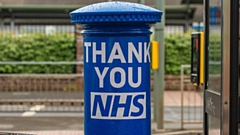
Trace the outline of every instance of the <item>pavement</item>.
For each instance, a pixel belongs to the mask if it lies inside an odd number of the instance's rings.
[[[46,135],[83,135],[84,124],[83,123],[84,119],[83,112],[36,112],[30,115],[22,115],[27,112],[0,112],[0,132],[21,133],[29,134]],[[151,125],[153,134],[159,134],[163,135],[173,131],[177,134],[181,131],[186,131],[181,129],[181,116],[183,116],[184,122],[183,128],[187,130],[192,132],[197,130],[199,133],[202,129],[202,122],[201,124],[203,114],[202,103],[202,95],[198,92],[184,92],[183,97],[183,102],[184,106],[183,115],[181,115],[181,91],[164,91],[164,129],[161,130],[157,129],[157,125],[154,121],[152,117],[152,123]],[[152,115],[153,117],[153,109],[152,107]]]

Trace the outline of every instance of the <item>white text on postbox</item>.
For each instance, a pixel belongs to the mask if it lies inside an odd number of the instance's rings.
[[[115,67],[111,67],[107,66],[102,69],[101,67],[101,69],[96,65],[94,69],[99,81],[99,88],[104,88],[104,83],[106,80],[105,78],[109,77],[111,86],[115,88],[121,88],[125,86],[127,83],[130,87],[135,88],[139,88],[142,83],[142,67],[134,67],[130,66],[134,59],[136,63],[149,63],[150,61],[150,52],[149,54],[150,43],[146,42],[139,42],[136,44],[131,43],[133,42],[127,42],[127,48],[124,48],[124,51],[128,53],[123,53],[123,50],[119,42],[114,42],[112,46],[106,46],[106,42],[84,42],[85,52],[85,62],[88,63],[100,63],[98,64],[112,63],[115,61],[119,62],[123,64],[129,64],[129,67],[125,68],[121,67],[122,66]],[[107,49],[106,47],[111,50],[106,51]],[[135,81],[134,79],[135,76]]]
[[[142,119],[146,118],[146,92],[123,93],[107,93],[91,92],[91,118],[94,119],[121,119]]]

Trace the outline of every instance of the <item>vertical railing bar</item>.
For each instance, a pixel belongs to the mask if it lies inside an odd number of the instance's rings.
[[[77,79],[75,79],[78,78],[77,76],[76,78],[74,78],[74,82],[73,83],[76,88],[77,91],[80,91],[80,88],[79,90],[76,84],[77,82],[76,83]],[[72,102],[71,104],[71,110],[74,111],[75,109],[76,108],[73,108]],[[75,105],[73,106],[77,106],[77,107],[79,106]],[[77,110],[78,109],[76,109],[76,110]]]
[[[49,86],[47,87],[49,88],[48,91],[50,97],[52,97],[53,93],[53,86],[51,82],[52,82],[51,76],[50,78],[49,76],[48,82]],[[50,108],[50,104],[47,102],[47,98],[45,101],[45,110],[48,111],[50,111],[48,109]]]
[[[196,122],[196,98],[197,86],[194,93],[194,119]]]
[[[32,92],[30,84],[31,86],[31,80],[33,80],[29,77],[26,78],[28,78],[25,84],[25,88],[26,92],[28,92],[30,95]],[[26,111],[27,109],[27,108],[22,102],[22,111]],[[29,97],[28,96],[28,98],[29,98]]]
[[[10,91],[11,93],[15,91],[13,90],[14,88],[13,84],[14,85],[13,79],[10,79],[11,85]],[[11,108],[10,104],[7,104],[7,111],[10,111],[11,109]]]
[[[41,95],[39,100],[43,99],[44,95],[44,89],[43,91],[44,87],[44,85],[45,81],[44,83],[45,77],[40,77],[40,89],[39,89],[41,94],[39,95]],[[41,104],[40,102],[39,105]]]
[[[0,86],[3,86],[3,90],[4,94],[7,93],[7,89],[6,84],[7,83],[3,84],[4,80],[4,78],[1,78],[1,83],[2,85]],[[5,107],[3,103],[2,102],[0,111],[4,111],[5,109]],[[8,86],[8,85],[7,84],[7,86]]]
[[[60,82],[60,78],[57,78],[57,96],[59,100],[60,85],[61,81]],[[56,104],[57,109],[56,107],[56,110],[59,111],[59,106],[58,108]]]
[[[190,110],[190,99],[191,101],[190,94],[190,90],[188,88],[188,121],[190,121],[190,113],[191,115]]]
[[[70,89],[71,84],[70,86],[69,81],[70,78],[65,77],[64,80],[65,84],[64,82],[66,88],[66,92],[67,98],[70,97],[69,95]],[[63,105],[63,111],[68,111],[69,109],[67,106],[67,102],[64,102]],[[66,97],[65,96],[64,101],[66,101]]]
[[[71,96],[71,92],[75,92],[75,89],[71,87],[73,87],[71,82],[73,82],[71,80],[73,79],[71,78],[66,79],[68,80],[68,86],[69,84],[68,88],[69,88],[67,92],[68,92],[68,98],[72,97]],[[70,103],[67,107],[67,111],[70,111],[71,107]]]
[[[25,93],[25,88],[24,90],[25,83],[25,81],[26,83],[25,78],[23,78],[19,77],[19,95],[21,93]],[[17,109],[17,110],[21,111],[21,103],[20,102],[16,103],[18,102],[15,102]],[[17,98],[18,99],[20,99],[18,95]]]
[[[183,125],[184,117],[183,112],[184,114],[184,110],[183,106],[184,108],[184,104],[183,99],[184,101],[183,95],[183,91],[184,93],[183,88],[184,88],[183,85],[184,85],[183,80],[183,76],[184,70],[183,72],[184,68],[181,64],[181,78],[180,82],[181,88],[180,86],[181,92],[181,129],[183,129]]]
[[[34,94],[33,92],[34,95],[38,93],[38,83],[37,82],[39,81],[38,78],[34,78]],[[30,103],[30,108],[33,107]],[[38,99],[37,96],[36,99]]]
[[[43,85],[42,87],[43,82],[43,78],[41,77],[39,77],[39,83],[38,81],[39,87],[39,89],[37,93],[39,93],[40,96],[39,96],[38,100],[41,100],[42,99],[43,91],[42,92]]]
[[[16,81],[17,85],[17,88],[15,92],[17,93],[21,93],[21,83],[18,82],[21,82],[21,78],[19,77],[17,77],[17,83]],[[15,102],[12,102],[12,106],[14,106],[11,108],[15,108],[14,107]],[[19,108],[18,104],[17,106],[16,104],[16,110],[20,109]]]
[[[200,99],[201,101],[200,103],[201,103],[201,107],[202,107],[202,109],[200,109],[201,110],[201,114],[203,114],[203,108],[204,106],[203,106],[203,101],[204,99],[203,98]],[[200,119],[203,121],[203,115],[200,115]],[[201,93],[202,94],[201,97],[203,97],[203,94],[204,94],[203,92],[204,92],[202,89]],[[202,100],[201,99],[202,99]]]
[[[28,82],[30,79],[29,80],[27,76],[24,80],[23,88],[24,92],[28,94],[29,92],[28,87],[27,89]],[[19,103],[22,109],[20,110],[24,111],[24,108],[23,103],[19,102],[21,103]],[[27,96],[27,98],[28,98],[28,97]]]
[[[9,84],[6,85],[5,83],[6,88],[6,92],[12,92],[11,88],[12,86],[12,80],[10,78],[6,77],[6,79]],[[8,111],[8,105],[6,103],[2,103],[4,104],[4,110],[7,111]]]
[[[62,89],[60,94],[59,92],[60,96],[63,92],[64,94],[64,96],[67,96],[65,94],[67,94],[68,88],[66,85],[66,79],[65,75],[62,79],[62,81],[61,85],[62,85],[61,87]],[[60,108],[60,111],[65,111],[65,107],[64,106],[65,102],[63,102],[60,104],[59,110]],[[61,100],[64,101],[65,98],[66,97],[62,97]]]
[[[51,87],[52,91],[52,98],[55,94],[53,93],[56,93],[56,88],[57,90],[56,86],[55,77],[52,77],[51,79],[51,83],[52,89]],[[53,111],[53,107],[51,102],[49,102],[49,111]]]
[[[45,96],[43,104],[45,106],[44,110],[45,109],[47,108],[46,99],[52,98],[51,97],[49,87],[49,77],[46,77],[46,81],[45,94],[49,96],[49,98],[46,98]]]
[[[7,83],[3,84],[4,80],[4,78],[1,78],[1,84],[3,91],[4,94],[8,93],[7,92],[7,87],[5,86],[9,86],[5,84]],[[4,104],[1,104],[1,108],[0,111],[5,110],[5,108]],[[5,80],[6,80],[6,79],[5,78]],[[9,82],[9,81],[8,80],[8,82]]]
[[[53,98],[55,94],[57,89],[56,86],[55,77],[52,77],[51,81],[52,91],[52,96]],[[53,107],[52,103],[50,101],[49,104],[49,111],[53,111],[54,110]]]

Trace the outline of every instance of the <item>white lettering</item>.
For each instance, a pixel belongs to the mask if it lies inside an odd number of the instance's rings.
[[[84,46],[86,47],[86,53],[85,51],[86,55],[86,63],[90,62],[89,61],[89,57],[88,48],[89,47],[91,46],[91,42],[84,42]]]
[[[122,68],[116,67],[117,68],[113,68],[110,73],[110,82],[112,86],[116,88],[120,88],[123,87],[126,81],[126,74],[124,70]],[[120,81],[118,84],[116,81],[116,77],[115,76],[116,72],[119,72],[120,74]]]
[[[126,61],[123,54],[122,50],[119,43],[117,42],[115,42],[110,55],[108,61],[108,63],[112,63],[114,59],[120,59],[121,63],[126,63]],[[117,51],[118,54],[116,54]]]
[[[134,54],[139,63],[142,63],[142,44],[140,41],[138,44],[138,53],[132,42],[128,42],[128,63],[133,63],[133,59],[132,54]]]
[[[138,42],[138,45],[134,45],[132,42],[128,42],[128,47],[123,50],[122,50],[121,46],[119,42],[115,42],[113,46],[111,48],[111,45],[106,46],[106,42],[101,42],[101,45],[99,46],[100,43],[94,42],[86,42],[84,43],[86,58],[86,63],[90,62],[99,64],[103,63],[102,67],[100,69],[97,64],[93,64],[93,67],[99,80],[99,88],[104,88],[104,82],[109,81],[110,81],[110,85],[115,88],[120,88],[124,87],[127,83],[130,87],[135,88],[139,87],[141,85],[142,81],[142,67],[140,66],[136,67],[132,67],[132,65],[130,64],[123,67],[119,63],[126,63],[126,59],[127,59],[127,63],[145,63],[150,62],[150,43],[144,42]],[[103,64],[105,63],[113,63],[118,63],[119,64],[110,65],[112,64]],[[104,79],[109,77],[109,80]],[[114,61],[114,60],[118,60],[119,61]],[[135,71],[133,74],[133,70]],[[91,53],[92,50],[92,55]],[[124,50],[124,55],[123,53]]]
[[[150,43],[146,44],[148,43],[144,42],[144,62],[147,63],[147,59],[150,63],[150,56],[149,51],[150,47]]]
[[[105,67],[102,73],[102,75],[100,72],[98,67],[95,67],[95,70],[99,79],[99,88],[103,88],[104,87],[103,82],[104,79],[107,72],[109,68],[110,67]]]
[[[136,119],[142,119],[146,118],[146,92],[142,92],[122,93],[109,93],[103,92],[105,93],[95,92],[91,92],[91,118],[94,119],[106,119],[111,120],[115,119],[115,120],[119,119],[123,120]]]
[[[133,82],[133,71],[132,67],[129,67],[128,70],[128,81],[130,86],[134,88],[136,88],[140,86],[142,77],[141,78],[142,72],[141,71],[141,67],[138,67],[138,75],[137,73],[138,78],[136,83]]]
[[[120,44],[118,43],[120,42],[115,42],[111,50],[109,57],[107,58],[106,46],[106,42],[101,42],[101,48],[97,50],[97,43],[95,42],[86,42],[85,41],[84,46],[87,49],[85,50],[86,62],[88,63],[91,57],[89,57],[89,52],[91,48],[92,50],[92,63],[96,63],[97,61],[97,56],[101,57],[101,63],[111,63],[115,60],[120,60],[121,63],[126,63],[126,57],[128,61],[128,63],[133,63],[133,60],[135,57],[139,64],[140,63],[144,62],[145,63],[150,62],[150,43],[144,42],[139,42],[137,47],[132,42],[128,42],[128,47],[126,55],[124,55]]]
[[[101,55],[101,63],[105,63],[106,61],[106,43],[104,42],[101,43],[101,50],[96,50],[96,42],[93,42],[93,51],[92,49],[93,53],[91,54],[93,54],[92,58],[93,56],[93,63],[96,63],[96,55]]]

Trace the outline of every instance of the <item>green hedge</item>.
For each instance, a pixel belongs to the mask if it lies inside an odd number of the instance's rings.
[[[191,48],[191,35],[190,33],[186,33],[184,34],[175,34],[165,35],[165,74],[169,74],[178,75],[180,74],[180,66],[183,64],[190,64]],[[190,73],[190,69],[186,71],[187,74]]]
[[[221,60],[221,39],[220,34],[215,34],[211,33],[209,36],[209,61],[214,63],[210,63],[209,66],[209,74],[220,74],[221,72],[221,65],[216,63],[216,62],[220,62]]]
[[[173,34],[165,35],[165,44],[166,48],[165,53],[166,51],[165,66],[165,74],[169,74],[178,75],[180,74],[180,66],[183,64],[190,64],[191,58],[191,34],[189,31],[188,33],[182,34]],[[213,62],[217,62],[221,61],[221,39],[219,34],[210,34],[209,41],[209,61]],[[209,73],[212,74],[219,74],[221,70],[221,65],[216,65],[212,64],[214,65],[209,65]],[[186,70],[185,74],[186,73],[189,74],[191,70]]]
[[[74,36],[63,33],[56,33],[51,35],[47,35],[43,33],[36,33],[32,34],[23,34],[20,36],[15,36],[8,34],[1,34],[0,39],[0,61],[75,61],[75,56],[76,46],[74,40]],[[72,73],[74,69],[74,65],[16,65],[0,65],[0,73]]]
[[[32,34],[27,34],[20,36],[14,36],[7,34],[0,36],[0,61],[75,61],[76,51],[76,45],[74,40],[74,36],[63,33],[56,33],[52,35],[47,35],[43,33],[34,33]],[[180,66],[183,64],[190,64],[191,48],[191,35],[189,32],[184,34],[171,34],[165,35],[165,74],[180,75]],[[0,65],[0,73],[72,73],[75,69],[75,65]],[[211,61],[218,61],[221,59],[220,46],[220,40],[219,35],[210,35],[210,54],[209,56]],[[210,72],[218,72],[221,70],[214,70],[214,68],[210,68]],[[186,73],[190,73],[190,70],[187,70]]]

